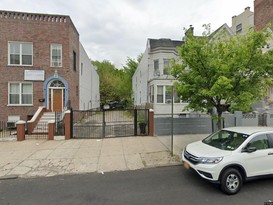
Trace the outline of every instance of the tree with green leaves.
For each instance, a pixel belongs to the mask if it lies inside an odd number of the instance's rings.
[[[191,34],[185,37],[185,42],[182,46],[178,48],[181,62],[173,65],[172,73],[178,81],[175,85],[176,90],[183,101],[188,102],[187,109],[197,111],[208,112],[216,107],[219,130],[221,127],[221,117],[223,112],[229,109],[233,110],[250,111],[253,103],[262,99],[265,95],[268,88],[272,83],[271,73],[273,56],[271,51],[263,54],[261,49],[266,43],[267,38],[272,35],[269,31],[264,30],[260,32],[249,31],[245,36],[228,36],[221,33],[212,37],[209,31],[204,32],[202,37],[196,37]]]
[[[139,55],[137,61],[128,57],[125,66],[123,66],[123,69],[118,69],[110,62],[106,60],[105,60],[101,62],[97,61],[94,61],[91,63],[97,67],[100,81],[100,97],[101,101],[103,104],[108,102],[109,101],[117,101],[122,102],[127,105],[130,105],[131,101],[132,91],[132,77],[135,71],[142,56],[143,55]]]
[[[139,54],[137,58],[137,60],[133,59],[129,57],[127,57],[126,64],[127,65],[123,66],[124,71],[128,74],[129,74],[131,78],[132,78],[142,58],[143,54]]]

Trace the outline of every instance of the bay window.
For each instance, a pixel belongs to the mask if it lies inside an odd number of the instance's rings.
[[[172,96],[173,96],[174,103],[180,103],[181,101],[177,94],[176,90],[175,89],[174,87],[174,93],[172,94],[172,86],[168,85],[157,85],[157,98],[156,102],[159,103],[166,104],[170,104],[172,101]]]

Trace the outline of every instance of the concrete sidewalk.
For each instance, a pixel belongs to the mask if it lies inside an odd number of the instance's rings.
[[[181,155],[182,151],[185,147],[189,143],[204,139],[204,138],[208,136],[210,134],[188,134],[186,135],[174,135],[173,138],[173,153],[175,156],[176,154],[179,159],[181,162]],[[171,136],[157,136],[158,140],[163,144],[171,151],[172,149],[171,140]]]
[[[77,139],[53,141],[41,140],[27,140],[19,142],[0,142],[0,178],[19,177],[41,177],[65,174],[72,174],[96,172],[102,173],[112,171],[118,171],[142,169],[148,167],[152,167],[175,164],[179,163],[179,158],[176,156],[172,157],[167,147],[156,137],[125,137],[123,138],[114,138],[98,140],[96,139]]]

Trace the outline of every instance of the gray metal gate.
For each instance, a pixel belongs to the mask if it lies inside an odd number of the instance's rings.
[[[267,126],[267,113],[263,113],[265,114],[259,114],[258,117],[258,126]]]
[[[121,137],[143,135],[148,135],[149,114],[147,109],[128,109],[124,110],[89,110],[85,111],[75,110],[72,111],[73,121],[72,119],[73,138],[98,138]],[[140,123],[144,127],[145,130],[139,128]]]

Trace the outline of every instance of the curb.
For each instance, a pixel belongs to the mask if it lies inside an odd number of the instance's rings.
[[[155,168],[165,167],[174,166],[179,166],[182,164],[178,162],[176,163],[163,164],[159,165],[153,165],[145,166],[144,169]]]
[[[0,177],[0,180],[7,180],[12,179],[16,179],[19,177],[16,175],[6,175],[8,176],[4,176]]]

